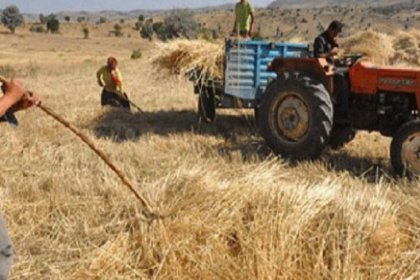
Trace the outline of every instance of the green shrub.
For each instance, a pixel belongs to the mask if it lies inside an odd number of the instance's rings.
[[[142,56],[142,52],[140,48],[133,50],[131,55],[131,59],[140,59]]]
[[[116,37],[121,37],[125,34],[123,34],[121,25],[117,24],[115,24],[113,28],[115,29],[109,33],[113,34]]]
[[[52,33],[57,33],[59,32],[60,24],[59,20],[57,19],[55,14],[50,14],[47,18],[46,23],[47,27],[47,31],[48,31]]]
[[[134,30],[140,31],[143,26],[143,22],[137,21],[134,26]]]
[[[24,22],[23,16],[20,12],[17,6],[13,5],[9,6],[8,6],[2,11],[1,18],[1,22],[14,34],[17,27],[22,25]]]
[[[106,23],[108,21],[106,17],[100,17],[97,23],[100,24]]]
[[[163,40],[173,39],[183,37],[189,39],[197,38],[197,36],[200,30],[199,25],[194,18],[193,13],[187,10],[182,10],[178,11],[175,11],[165,18],[164,17],[163,26],[160,33],[156,34]]]
[[[39,16],[39,20],[41,24],[46,24],[47,20],[47,17],[41,13]]]
[[[43,25],[39,23],[37,23],[33,24],[30,28],[29,31],[35,33],[46,33],[47,31]]]
[[[152,28],[154,33],[159,34],[161,34],[163,32],[164,28],[164,26],[162,22],[155,22],[157,23],[153,23]]]
[[[84,39],[89,39],[90,31],[88,27],[84,27],[82,31],[84,36]]]
[[[153,19],[148,19],[143,25],[140,31],[140,35],[142,38],[152,40],[154,32],[153,29]]]

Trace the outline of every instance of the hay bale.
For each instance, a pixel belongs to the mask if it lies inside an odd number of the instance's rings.
[[[195,82],[205,82],[211,79],[223,79],[224,49],[224,45],[219,43],[213,43],[202,40],[193,40],[180,39],[172,41],[156,43],[156,52],[152,56],[151,60],[156,70],[160,70],[164,69],[175,75],[189,75],[192,71],[196,71],[199,75],[195,78]]]
[[[392,64],[406,64],[420,66],[420,32],[415,33],[415,32],[410,33],[404,32],[400,32],[395,36],[394,43],[395,54],[392,60]]]
[[[395,52],[393,48],[393,41],[391,37],[385,34],[377,32],[371,31],[367,31],[365,32],[360,32],[346,39],[342,44],[342,55],[348,55],[358,53],[364,54],[365,59],[379,65],[389,65],[391,62],[391,60],[394,56]]]

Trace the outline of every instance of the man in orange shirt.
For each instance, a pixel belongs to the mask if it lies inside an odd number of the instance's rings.
[[[99,86],[103,87],[101,98],[101,105],[104,106],[108,105],[116,107],[121,107],[125,108],[130,109],[130,104],[127,95],[123,92],[122,85],[122,77],[121,73],[118,68],[118,64],[117,59],[113,57],[108,57],[106,65],[101,67],[97,72],[97,79]]]

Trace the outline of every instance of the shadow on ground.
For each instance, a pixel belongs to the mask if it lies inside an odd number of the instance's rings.
[[[93,120],[87,127],[93,130],[96,136],[100,138],[109,138],[116,142],[131,141],[139,138],[146,134],[150,134],[165,135],[188,132],[192,132],[223,137],[228,140],[243,136],[256,134],[257,130],[253,119],[242,116],[226,115],[219,114],[216,122],[212,124],[200,123],[196,112],[189,110],[173,111],[175,110],[165,111],[160,111],[140,113],[141,112],[132,113],[119,109],[105,110],[104,114]]]
[[[199,123],[197,113],[192,110],[175,111],[175,110],[140,113],[132,113],[119,109],[112,109],[106,111],[87,126],[93,130],[97,137],[111,139],[116,142],[130,141],[138,139],[146,134],[168,135],[177,133],[192,132],[205,135],[210,135],[224,138],[224,143],[215,147],[220,155],[231,160],[239,154],[244,162],[253,159],[263,160],[274,155],[259,135],[253,118],[240,115],[227,115],[219,114],[215,123],[211,124]],[[333,172],[347,172],[354,177],[365,179],[369,182],[376,183],[380,180],[394,180],[393,173],[389,166],[389,158],[365,158],[351,155],[346,149],[335,151],[327,151],[320,160]],[[300,163],[288,161],[290,168]]]
[[[328,169],[338,172],[344,172],[346,171],[354,177],[364,179],[368,182],[373,183],[377,183],[382,180],[386,182],[393,181],[395,178],[394,173],[390,166],[390,159],[381,157],[379,158],[372,158],[362,157],[351,155],[348,151],[344,150],[340,150],[336,151],[331,151],[325,154],[322,159],[326,164]]]

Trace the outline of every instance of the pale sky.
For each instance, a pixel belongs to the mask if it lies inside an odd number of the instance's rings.
[[[12,4],[17,5],[21,12],[42,13],[65,11],[78,11],[82,10],[89,11],[112,10],[126,11],[138,9],[160,9],[183,8],[194,8],[208,6],[215,6],[224,4],[238,2],[234,0],[179,0],[175,1],[163,0],[0,0],[0,9]],[[250,0],[254,5],[262,7],[268,5],[275,0]]]

